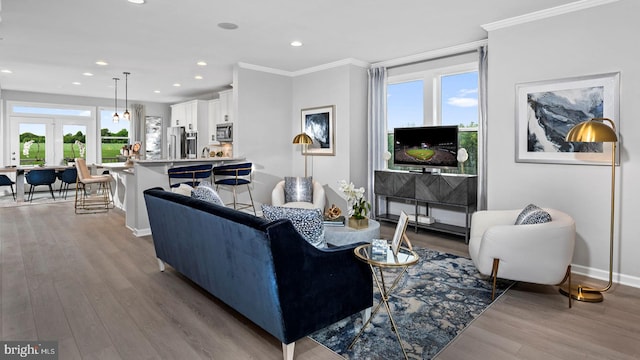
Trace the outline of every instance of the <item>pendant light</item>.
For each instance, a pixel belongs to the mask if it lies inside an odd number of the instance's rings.
[[[115,83],[115,90],[114,105],[115,111],[113,115],[113,121],[114,123],[118,123],[119,121],[119,116],[117,112],[117,81],[120,79],[114,77],[113,79]]]
[[[125,113],[124,111],[123,116],[126,120],[130,120],[130,113],[128,110],[128,75],[130,75],[130,72],[123,72],[123,73],[125,76]]]

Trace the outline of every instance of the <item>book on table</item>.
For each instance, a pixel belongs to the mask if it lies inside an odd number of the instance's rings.
[[[324,220],[324,225],[327,226],[345,226],[345,218],[344,216],[340,216],[338,217],[333,219],[325,217]]]

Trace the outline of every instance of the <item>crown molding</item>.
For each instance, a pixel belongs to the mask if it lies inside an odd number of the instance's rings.
[[[551,8],[538,11],[527,14],[514,17],[482,25],[480,26],[487,31],[492,31],[517,25],[548,18],[564,14],[578,11],[615,2],[620,0],[581,0]]]
[[[372,64],[371,67],[392,67],[430,60],[438,58],[460,54],[471,51],[475,51],[479,47],[489,44],[487,39],[477,41],[439,49],[399,58],[384,61]]]
[[[346,65],[352,65],[364,68],[369,68],[370,64],[363,61],[351,58],[341,60],[317,66],[295,71],[288,71],[241,62],[237,64],[241,68],[253,70],[268,73],[290,77],[294,77],[330,69]]]

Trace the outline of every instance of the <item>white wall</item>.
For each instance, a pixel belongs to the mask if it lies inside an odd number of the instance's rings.
[[[234,139],[237,156],[241,156],[254,163],[253,195],[256,202],[271,204],[271,192],[277,182],[285,176],[290,176],[292,167],[294,146],[292,142],[293,136],[291,126],[291,114],[292,81],[290,77],[252,70],[236,66],[234,77],[234,95],[236,103],[234,126]],[[300,160],[296,156],[295,161]]]
[[[615,238],[614,273],[621,273],[621,282],[640,287],[640,263],[637,259],[640,249],[635,222],[640,211],[640,197],[635,189],[640,174],[639,163],[635,157],[640,154],[640,123],[636,104],[640,94],[640,52],[635,44],[640,27],[637,17],[640,12],[640,2],[633,0],[624,0],[614,3],[489,32],[489,74],[488,179],[488,205],[490,209],[521,208],[531,202],[547,207],[557,208],[573,216],[577,225],[577,240],[573,262],[575,271],[602,278],[608,277],[610,184],[610,168],[603,166],[515,163],[515,87],[518,83],[614,72],[621,72],[620,107],[620,124],[622,163],[618,171]]]

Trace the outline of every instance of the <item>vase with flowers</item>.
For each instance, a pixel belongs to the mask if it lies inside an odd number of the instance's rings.
[[[349,227],[359,229],[368,227],[368,214],[371,209],[370,203],[365,199],[364,195],[365,189],[362,187],[356,189],[354,183],[343,180],[340,183],[340,190],[346,195],[349,209]]]

